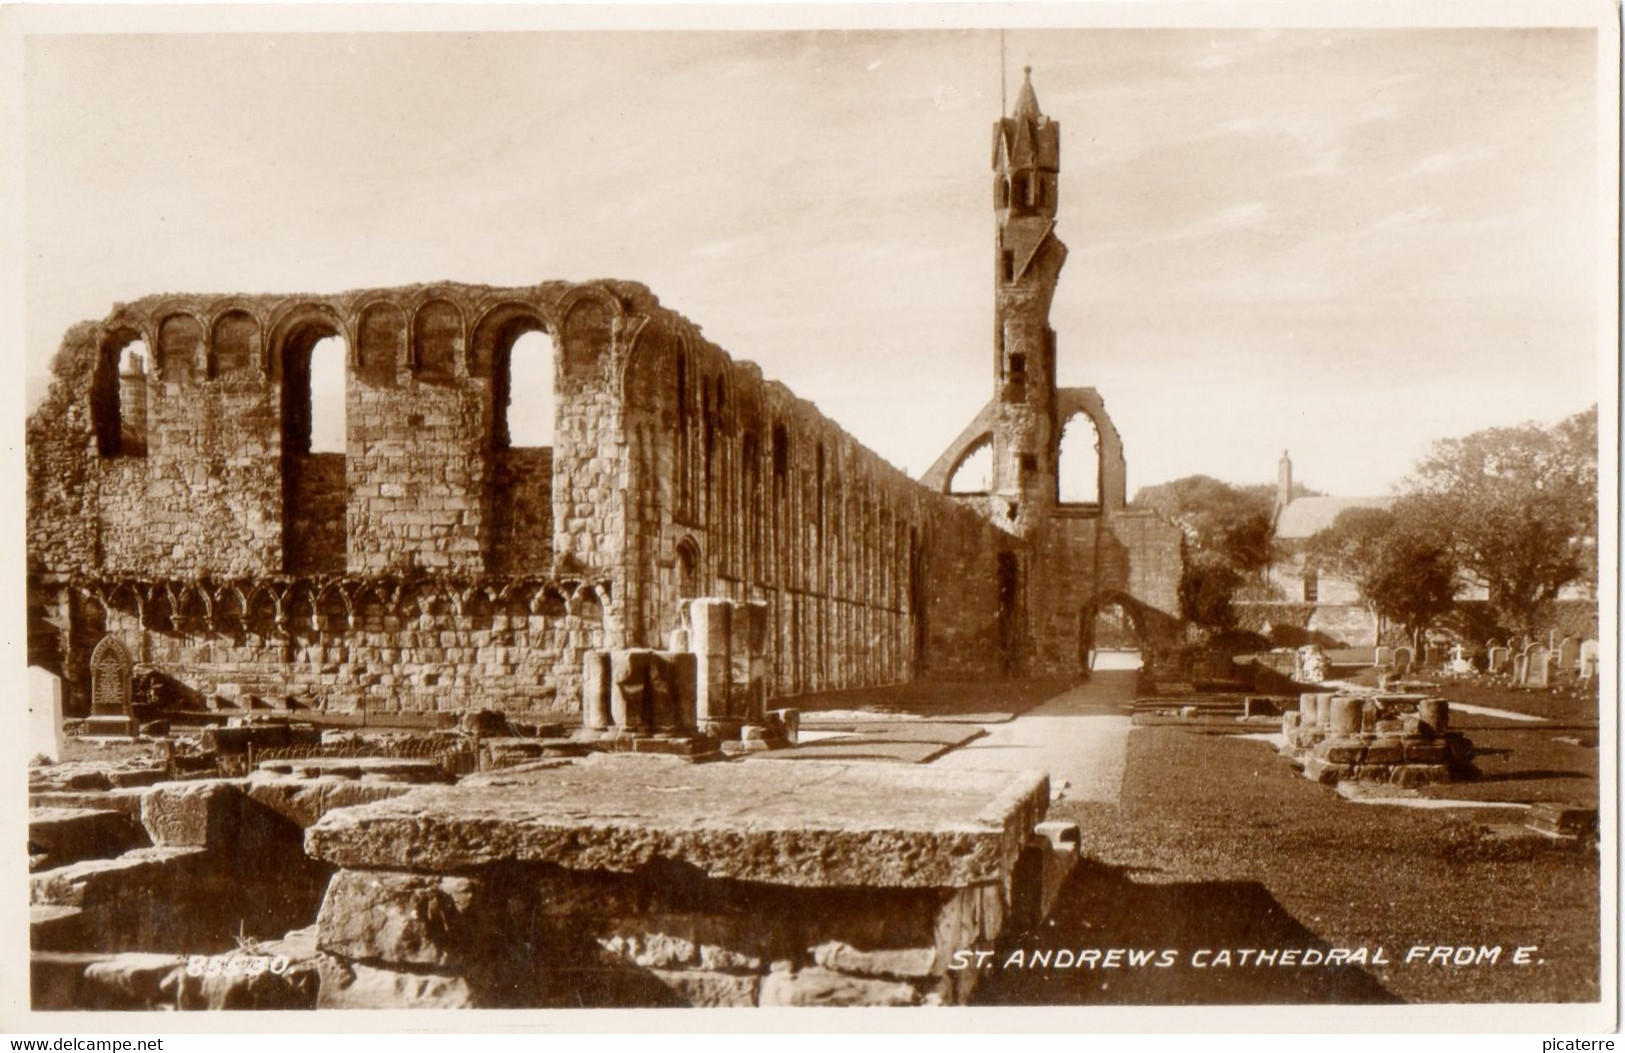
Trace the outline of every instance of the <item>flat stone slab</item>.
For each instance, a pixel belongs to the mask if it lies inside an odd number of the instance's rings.
[[[687,863],[716,878],[795,886],[963,887],[1004,878],[1049,803],[1048,777],[1041,772],[950,772],[903,765],[851,764],[685,764],[670,758],[600,755],[562,767],[487,776],[476,786],[424,787],[390,800],[329,812],[305,833],[307,853],[341,867],[447,872],[510,861],[557,864],[571,869],[631,872],[656,859]]]

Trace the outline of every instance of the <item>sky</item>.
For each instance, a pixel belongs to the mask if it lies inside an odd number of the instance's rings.
[[[992,394],[993,233],[989,145],[1001,102],[999,33],[986,30],[897,32],[208,34],[30,37],[25,47],[25,317],[29,407],[43,395],[49,360],[67,326],[152,292],[325,292],[441,279],[511,285],[611,277],[641,281],[737,359],[754,360],[891,462],[919,476]],[[1598,401],[1600,216],[1595,33],[1587,29],[1335,30],[1010,30],[1005,39],[1009,99],[1028,64],[1042,109],[1062,126],[1059,236],[1070,249],[1053,305],[1061,384],[1098,387],[1123,438],[1131,490],[1199,472],[1237,483],[1273,482],[1280,453],[1290,449],[1299,481],[1344,496],[1389,492],[1435,439],[1529,419],[1555,421]]]

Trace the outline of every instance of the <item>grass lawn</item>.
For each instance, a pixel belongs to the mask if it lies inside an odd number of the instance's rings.
[[[1050,815],[1081,823],[1086,864],[1072,877],[1050,926],[1019,941],[1018,947],[1176,949],[1180,964],[1165,969],[1003,969],[990,972],[976,999],[985,1004],[1170,1004],[1597,1001],[1599,994],[1599,868],[1596,850],[1531,836],[1497,837],[1489,825],[1518,822],[1519,811],[1427,810],[1350,802],[1299,775],[1265,743],[1152,726],[1131,732],[1121,797],[1117,805],[1057,802]],[[1382,947],[1386,966],[1195,968],[1190,955],[1201,948]],[[1403,962],[1411,946],[1502,947],[1499,962],[1459,966]],[[1512,965],[1510,959],[1517,946],[1533,946],[1540,964]]]

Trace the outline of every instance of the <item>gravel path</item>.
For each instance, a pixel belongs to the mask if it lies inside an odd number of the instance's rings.
[[[1059,799],[1115,804],[1121,793],[1131,718],[1123,708],[1133,699],[1136,674],[1131,671],[1097,671],[1089,683],[1066,691],[1008,723],[988,727],[989,734],[932,762],[935,767],[963,770],[1048,770],[1053,794]]]

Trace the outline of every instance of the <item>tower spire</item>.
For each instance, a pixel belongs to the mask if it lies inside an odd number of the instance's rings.
[[[1024,80],[1018,95],[1014,116],[1023,120],[1036,120],[1041,114],[1031,80],[1032,66],[1024,66]]]
[[[1059,157],[1059,124],[1041,115],[1028,66],[1011,115],[1001,114],[994,127],[993,204],[996,219],[994,371],[996,415],[992,438],[994,460],[992,490],[998,514],[993,518],[1004,529],[1023,537],[1037,528],[1057,499],[1055,411],[1056,395],[1054,334],[1049,325],[1049,308],[1066,250],[1054,233],[1058,201]]]

